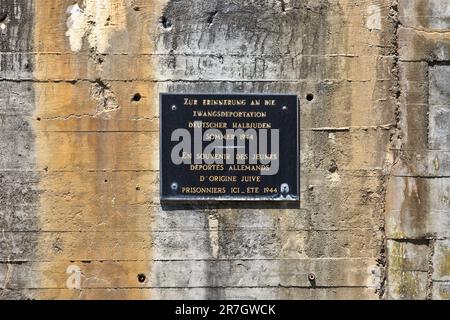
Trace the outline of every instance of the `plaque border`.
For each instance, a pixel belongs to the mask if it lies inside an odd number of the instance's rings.
[[[229,93],[217,92],[213,93],[197,92],[178,92],[174,93],[168,92],[160,92],[159,95],[159,181],[159,194],[161,202],[192,203],[199,203],[212,202],[216,203],[231,202],[233,203],[240,202],[276,203],[281,202],[295,203],[300,201],[300,176],[301,172],[300,167],[300,120],[301,116],[300,111],[300,99],[298,93],[261,93],[257,92],[253,93]],[[162,186],[163,182],[162,175],[162,120],[163,98],[165,96],[175,96],[192,95],[215,96],[219,95],[242,96],[295,96],[296,100],[295,106],[297,110],[296,129],[297,129],[296,140],[296,163],[297,173],[295,182],[297,186],[297,195],[294,197],[276,197],[256,195],[257,196],[223,196],[219,197],[213,196],[163,196]]]

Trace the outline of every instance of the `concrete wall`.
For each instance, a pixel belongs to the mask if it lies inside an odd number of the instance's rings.
[[[344,0],[59,0],[0,0],[0,299],[62,299],[254,298],[307,299],[449,298],[449,236],[450,58],[450,10],[446,1]],[[266,92],[299,94],[301,108],[301,192],[300,209],[282,205],[253,205],[166,206],[159,203],[158,133],[159,92]],[[314,284],[306,277],[311,271],[317,276]]]
[[[445,0],[403,0],[399,2],[398,23],[398,55],[399,95],[397,112],[398,116],[397,132],[393,139],[394,163],[391,170],[387,188],[386,215],[386,231],[388,255],[388,298],[422,299],[450,299],[450,143],[450,3]]]

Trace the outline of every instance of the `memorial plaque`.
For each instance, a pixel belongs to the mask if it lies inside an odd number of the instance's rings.
[[[294,95],[254,94],[161,94],[160,125],[160,157],[161,183],[160,187],[162,200],[182,200],[186,201],[209,200],[227,201],[231,200],[288,201],[295,201],[299,199],[298,98]]]

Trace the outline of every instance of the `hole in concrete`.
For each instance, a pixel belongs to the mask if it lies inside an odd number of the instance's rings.
[[[136,6],[132,8],[134,9],[132,10],[136,11],[140,11],[142,9],[138,6]]]
[[[286,10],[286,5],[284,0],[279,0],[280,2],[282,12],[285,12]]]
[[[140,93],[135,93],[132,98],[132,101],[136,102],[140,101],[142,97]]]
[[[218,12],[219,11],[214,11],[209,13],[208,12],[208,16],[207,20],[208,24],[212,25],[211,24],[213,23],[214,19]]]
[[[138,186],[136,186],[136,190],[139,191],[142,189]]]
[[[314,99],[314,95],[312,93],[308,93],[306,96],[306,100],[308,101],[312,101]]]
[[[109,181],[106,179],[103,181],[106,183]]]
[[[37,121],[41,121],[41,118],[39,117],[36,118]]]
[[[167,17],[163,16],[160,17],[160,22],[163,28],[168,29],[172,26],[172,24]]]
[[[0,13],[0,22],[5,22],[6,18],[7,20],[8,14],[7,12],[2,12],[4,13]]]
[[[141,283],[145,282],[146,278],[145,274],[138,274],[138,275],[137,277],[139,282]]]

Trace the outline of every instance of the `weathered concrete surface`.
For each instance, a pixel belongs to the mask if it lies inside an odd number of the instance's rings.
[[[16,274],[19,265],[15,263],[14,255],[20,251],[28,251],[30,260],[35,260],[33,252],[37,246],[37,241],[14,242],[14,234],[8,231],[20,228],[21,225],[38,226],[39,176],[39,172],[35,170],[36,166],[36,152],[35,145],[36,133],[33,129],[30,120],[33,114],[35,107],[33,83],[28,81],[20,82],[23,78],[32,78],[32,72],[33,64],[30,56],[21,55],[20,52],[29,52],[33,50],[34,3],[30,1],[14,1],[0,0],[0,136],[0,250],[2,254],[0,261],[1,268],[0,299],[22,299],[28,297],[26,290],[29,281],[24,280],[22,290],[11,290],[12,277]]]
[[[97,0],[27,1],[0,0],[0,91],[0,229],[0,298],[62,299],[255,298],[317,299],[448,298],[448,183],[449,169],[448,92],[441,82],[448,78],[448,11],[444,1],[342,0],[193,0]],[[299,209],[277,206],[232,205],[167,207],[160,204],[158,166],[159,92],[266,92],[299,94],[301,106],[301,200]],[[306,278],[311,271],[318,277],[314,286]],[[306,100],[307,94],[313,94],[313,101]]]
[[[387,188],[386,213],[386,234],[388,246],[388,291],[387,298],[420,299],[449,299],[449,277],[450,271],[448,267],[450,260],[449,252],[450,220],[450,168],[449,163],[450,135],[450,4],[444,0],[401,0],[398,7],[399,26],[397,35],[399,48],[398,68],[399,72],[399,92],[397,132],[393,139],[394,162]]]

